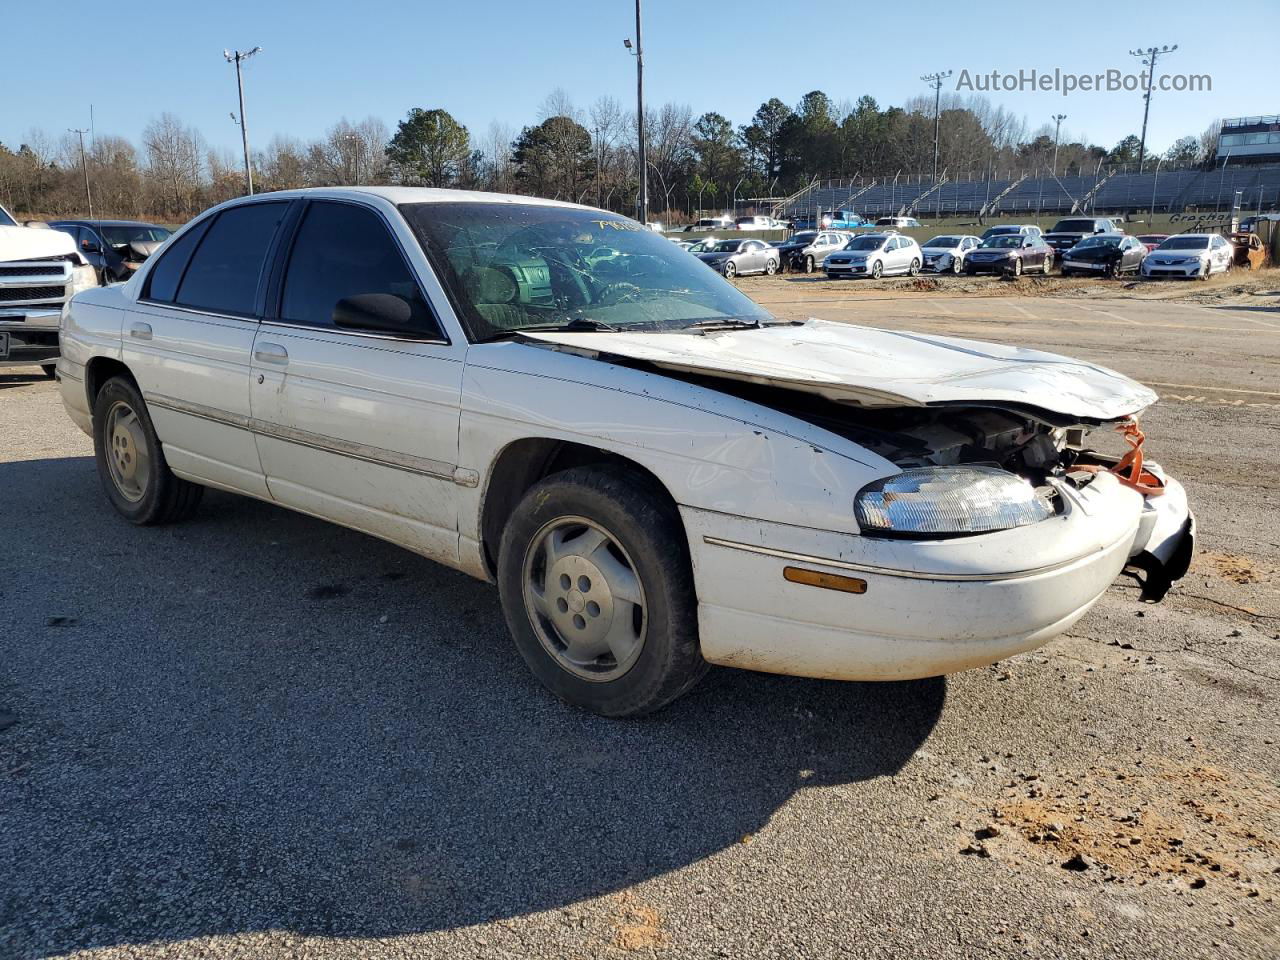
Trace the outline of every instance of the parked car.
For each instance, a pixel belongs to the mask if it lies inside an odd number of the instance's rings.
[[[771,217],[765,216],[738,217],[733,224],[736,230],[778,230],[787,228],[782,222]]]
[[[688,252],[695,254],[708,253],[714,250],[717,245],[722,242],[721,238],[712,236],[695,241],[687,247]]]
[[[1142,262],[1141,275],[1146,278],[1171,277],[1208,279],[1212,274],[1229,271],[1233,257],[1232,247],[1220,234],[1188,233],[1171,236],[1167,239]]]
[[[1260,223],[1269,221],[1273,223],[1280,222],[1280,213],[1273,213],[1271,214],[1261,214],[1253,215],[1243,218],[1240,222],[1239,229],[1243,232],[1257,232]]]
[[[989,237],[967,255],[964,267],[965,273],[969,275],[986,272],[1001,273],[1018,276],[1030,269],[1038,270],[1046,275],[1051,272],[1054,256],[1052,249],[1047,246],[1039,234],[1003,233]]]
[[[941,235],[930,239],[923,246],[921,250],[923,257],[923,268],[927,271],[940,273],[947,272],[958,274],[962,272],[964,260],[968,252],[978,246],[982,242],[978,237],[970,235]]]
[[[1168,234],[1145,234],[1138,235],[1137,239],[1144,245],[1148,252],[1152,251],[1168,238]]]
[[[1267,258],[1266,249],[1256,233],[1242,231],[1230,234],[1230,242],[1233,248],[1233,265],[1246,270],[1262,268]]]
[[[779,270],[780,258],[776,250],[760,240],[751,239],[743,240],[730,239],[719,242],[709,251],[695,254],[706,264],[730,279],[736,276],[757,273],[772,275]]]
[[[995,237],[1013,235],[1042,237],[1042,232],[1038,225],[1032,224],[1023,224],[1019,225],[997,225],[989,228],[982,234],[981,239],[985,241]]]
[[[711,663],[828,679],[899,680],[977,667],[1044,644],[1085,615],[1126,565],[1146,571],[1148,594],[1159,594],[1187,569],[1195,528],[1182,486],[1151,461],[1137,471],[1082,446],[1089,431],[1125,427],[1157,399],[1150,389],[1103,367],[1029,349],[819,321],[783,322],[635,222],[608,212],[544,200],[421,188],[316,188],[238,198],[202,213],[126,283],[78,293],[64,316],[59,392],[70,418],[92,438],[106,501],[137,526],[184,520],[197,509],[205,486],[248,495],[377,536],[496,585],[517,652],[542,684],[569,703],[612,717],[653,711],[691,689]],[[579,253],[604,243],[619,249],[632,281],[599,280]],[[102,545],[146,549],[148,534],[117,527]],[[271,532],[248,529],[246,550],[262,547]],[[215,588],[217,568],[199,572]]]
[[[820,268],[823,262],[828,255],[842,249],[853,237],[851,233],[835,231],[800,231],[776,248],[788,269],[811,273]]]
[[[1089,217],[1074,217],[1059,220],[1048,233],[1043,235],[1045,241],[1054,251],[1059,261],[1065,252],[1075,246],[1086,237],[1123,231],[1114,225],[1112,219]]]
[[[1117,277],[1125,273],[1138,273],[1147,254],[1146,246],[1137,238],[1120,233],[1110,233],[1086,237],[1065,253],[1061,266],[1063,277],[1078,273],[1085,273],[1110,277]]]
[[[841,209],[824,214],[825,226],[832,229],[841,229],[848,230],[872,226],[872,221],[850,210]]]
[[[895,233],[871,233],[855,236],[840,252],[829,255],[822,266],[828,279],[850,278],[865,276],[875,279],[896,274],[918,275],[923,261],[923,254],[917,242],[909,237]]]
[[[887,228],[897,230],[920,228],[922,225],[918,220],[912,217],[900,216],[892,216],[888,217],[882,217],[876,220],[874,226],[879,229]]]
[[[694,223],[685,227],[683,232],[701,232],[721,230],[729,230],[734,228],[734,223],[732,219],[726,216],[721,217],[701,218]]]
[[[50,222],[48,226],[73,236],[79,252],[96,268],[101,284],[125,280],[170,236],[171,231],[157,225],[138,221],[120,220],[60,220]]]
[[[99,285],[96,271],[76,248],[74,240],[64,232],[38,227],[22,226],[4,207],[0,205],[0,369],[19,366],[40,366],[46,376],[54,377],[59,349],[58,324],[64,305],[75,293]]]

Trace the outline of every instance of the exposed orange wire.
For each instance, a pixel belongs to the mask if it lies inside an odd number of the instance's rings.
[[[1149,470],[1144,468],[1142,448],[1145,438],[1136,418],[1130,418],[1117,425],[1116,429],[1130,446],[1130,450],[1112,467],[1108,468],[1096,465],[1077,465],[1074,469],[1092,473],[1109,472],[1115,475],[1121,484],[1137,491],[1146,496],[1159,496],[1165,492],[1163,481]]]

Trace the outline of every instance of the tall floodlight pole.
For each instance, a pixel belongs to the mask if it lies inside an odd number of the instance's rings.
[[[89,219],[94,219],[93,209],[89,177],[87,169],[87,161],[84,143],[84,134],[89,131],[83,129],[69,128],[69,132],[77,134],[79,139],[79,147]]]
[[[932,173],[933,183],[937,183],[939,157],[940,113],[940,92],[943,81],[952,75],[952,71],[949,70],[922,76],[919,78],[935,89],[935,128]]]
[[[239,125],[241,129],[245,171],[246,187],[248,195],[253,195],[254,191],[247,128],[247,118],[245,113],[242,74],[242,63],[261,51],[261,46],[257,46],[246,52],[223,50],[224,58],[235,65],[239,100]]]
[[[1055,122],[1055,129],[1054,148],[1052,170],[1052,175],[1056,178],[1056,165],[1058,154],[1061,122],[1068,117],[1063,114],[1056,114],[1051,117]]]
[[[1138,173],[1142,173],[1143,169],[1145,153],[1145,142],[1147,130],[1150,105],[1154,84],[1154,73],[1157,61],[1160,56],[1171,53],[1177,49],[1179,45],[1175,44],[1171,46],[1140,48],[1129,51],[1130,55],[1139,59],[1144,66],[1149,67],[1148,79],[1144,96],[1144,116],[1140,144],[1138,163]]]
[[[639,187],[637,203],[637,220],[646,225],[648,221],[648,204],[647,173],[648,163],[646,142],[643,85],[642,0],[635,0],[636,33],[634,49],[630,40],[624,40],[624,45],[636,59],[637,75],[637,132]]]
[[[353,133],[348,133],[340,136],[341,140],[352,144],[353,170],[353,185],[359,186],[359,163],[360,155],[363,144],[363,139],[359,134]]]

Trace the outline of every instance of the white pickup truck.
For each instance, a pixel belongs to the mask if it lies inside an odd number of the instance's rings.
[[[76,292],[99,285],[95,270],[76,249],[72,237],[59,231],[21,226],[4,206],[0,206],[0,368],[39,365],[49,377],[54,376],[59,350],[59,322],[64,305]]]

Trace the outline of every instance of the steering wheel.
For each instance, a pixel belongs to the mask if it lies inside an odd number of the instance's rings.
[[[642,291],[640,287],[627,281],[608,284],[603,287],[596,301],[597,305],[614,305],[641,300]]]

